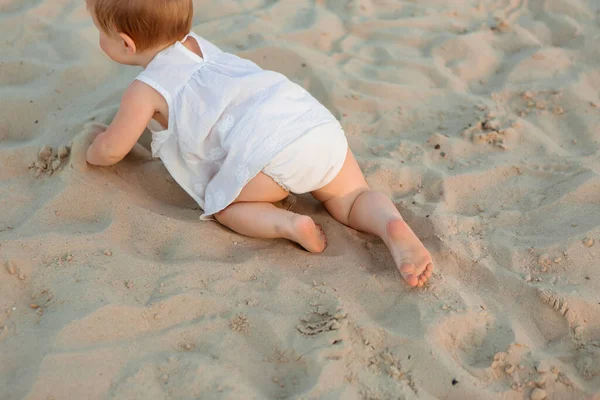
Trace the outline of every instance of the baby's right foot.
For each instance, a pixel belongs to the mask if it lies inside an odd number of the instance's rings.
[[[410,286],[423,286],[432,275],[433,265],[430,254],[419,239],[408,225],[402,219],[390,221],[387,226],[388,246],[402,276]]]
[[[292,221],[292,228],[290,234],[289,239],[296,242],[306,249],[307,251],[315,253],[320,253],[326,248],[327,242],[326,237],[321,226],[316,224],[310,217],[302,215],[295,215]]]

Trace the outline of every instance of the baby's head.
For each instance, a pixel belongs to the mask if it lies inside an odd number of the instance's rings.
[[[100,33],[100,45],[103,51],[114,61],[124,64],[135,65],[137,57],[142,53],[163,48],[182,39],[191,29],[193,14],[193,5],[192,0],[86,0],[87,7]]]

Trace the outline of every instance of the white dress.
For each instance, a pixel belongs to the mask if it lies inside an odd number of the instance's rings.
[[[191,32],[185,39],[160,52],[136,79],[154,88],[165,98],[169,109],[168,128],[163,128],[153,119],[149,127],[152,132],[152,152],[155,157],[160,157],[169,172],[181,187],[200,205],[204,212],[200,219],[205,219],[225,208],[237,198],[243,187],[286,147],[316,127],[338,122],[332,114],[303,88],[278,73],[261,69],[253,62],[222,51],[218,47]],[[203,54],[203,59],[182,44],[189,37],[196,40]]]

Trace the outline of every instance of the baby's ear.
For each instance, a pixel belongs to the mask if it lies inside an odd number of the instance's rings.
[[[135,55],[137,50],[135,43],[132,38],[128,35],[124,33],[119,33],[119,35],[123,41],[124,46],[128,54],[133,55]]]

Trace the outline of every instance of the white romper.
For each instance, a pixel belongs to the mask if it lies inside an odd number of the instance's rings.
[[[333,115],[304,89],[277,72],[263,70],[253,62],[225,52],[193,32],[180,41],[160,52],[136,79],[154,88],[165,98],[169,112],[167,129],[152,119],[149,127],[152,132],[152,152],[154,157],[160,157],[169,172],[179,185],[200,205],[204,212],[200,219],[206,219],[231,204],[250,180],[263,170],[285,188],[293,191],[293,187],[286,186],[286,179],[309,164],[328,163],[312,178],[314,186],[323,186],[331,181],[339,171],[346,155],[347,143],[340,125]],[[200,57],[182,44],[189,37],[195,39],[204,57]],[[304,148],[293,151],[292,143],[312,143],[313,150]],[[285,155],[285,160],[280,159],[269,174],[269,166],[279,155]],[[300,173],[295,180],[299,182],[311,179]],[[302,190],[311,191],[319,188],[304,184]],[[287,165],[294,159],[303,165]],[[332,139],[326,140],[327,133],[332,131]],[[308,152],[305,162],[300,156]],[[308,174],[315,175],[314,167]]]

